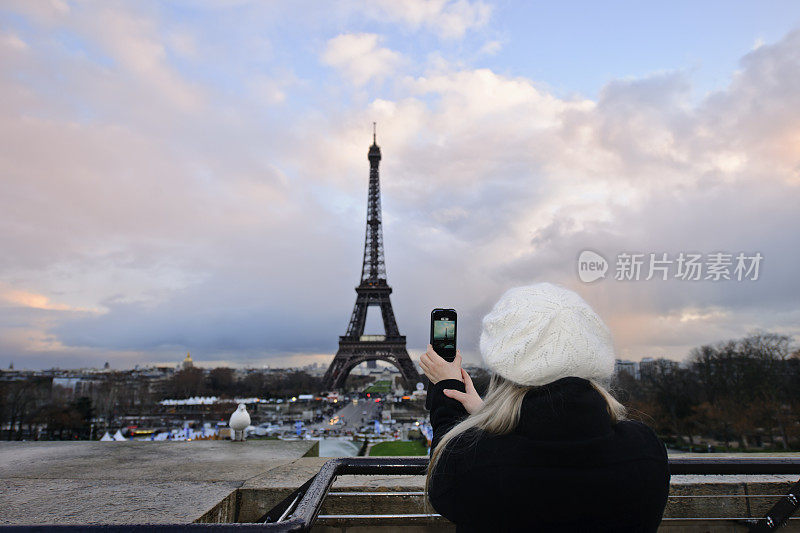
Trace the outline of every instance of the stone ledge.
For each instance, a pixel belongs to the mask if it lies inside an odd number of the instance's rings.
[[[160,442],[0,442],[0,496],[4,507],[0,517],[1,524],[115,524],[138,523],[185,523],[195,521],[212,510],[251,478],[266,474],[307,454],[317,454],[318,443],[314,441],[289,442],[269,440],[251,440],[243,443],[226,441]]]
[[[0,493],[3,503],[0,523],[20,525],[45,524],[113,524],[156,523],[169,524],[194,522],[204,511],[215,507],[239,486],[238,482],[159,481],[144,484],[140,481],[130,482],[116,480],[76,479],[13,479],[4,481]]]

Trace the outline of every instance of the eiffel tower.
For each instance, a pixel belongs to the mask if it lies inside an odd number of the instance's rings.
[[[343,388],[346,378],[354,367],[365,361],[383,360],[397,367],[409,388],[420,381],[420,377],[406,349],[406,336],[400,335],[390,300],[391,287],[387,284],[382,233],[379,167],[381,153],[375,137],[375,123],[373,123],[373,144],[369,147],[368,157],[370,168],[366,232],[361,281],[356,290],[357,296],[346,334],[339,337],[339,348],[323,379],[324,388],[331,390]],[[367,312],[369,306],[379,307],[382,315],[385,335],[364,335]]]

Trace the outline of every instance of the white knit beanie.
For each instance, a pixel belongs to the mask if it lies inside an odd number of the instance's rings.
[[[569,376],[607,382],[613,373],[615,358],[610,331],[600,318],[578,294],[552,283],[539,283],[508,290],[482,320],[483,328],[480,339],[480,350],[484,361],[491,370],[509,380],[521,385],[541,386]]]

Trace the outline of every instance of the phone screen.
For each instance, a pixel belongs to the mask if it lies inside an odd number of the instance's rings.
[[[455,348],[455,321],[449,320],[442,319],[434,321],[434,340],[438,341],[439,344],[445,348],[451,349]]]
[[[438,355],[451,362],[455,357],[456,347],[457,319],[455,310],[451,309],[435,309],[431,315],[431,344]]]

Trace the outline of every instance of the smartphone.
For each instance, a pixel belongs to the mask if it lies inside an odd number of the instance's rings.
[[[430,343],[436,353],[446,360],[451,362],[455,359],[456,353],[457,312],[453,309],[448,309],[436,308],[431,313]]]

